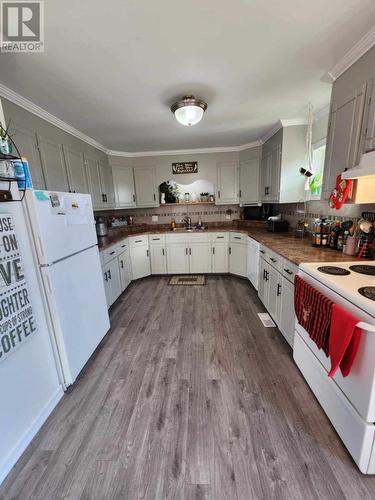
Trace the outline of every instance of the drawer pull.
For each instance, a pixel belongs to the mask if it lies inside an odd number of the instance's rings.
[[[277,263],[277,259],[271,258],[270,259],[271,261],[275,263],[276,261]]]
[[[104,273],[104,278],[107,283],[108,279],[107,272]]]
[[[240,239],[238,240],[242,239],[242,237],[234,236],[234,239]]]
[[[265,254],[265,251],[264,250],[260,250],[260,253]]]
[[[113,252],[110,252],[110,256],[111,255],[115,254],[115,251],[111,251]]]
[[[120,246],[122,247],[120,248],[124,248],[128,245],[125,244]]]
[[[287,274],[291,275],[294,273],[288,269],[283,268],[285,269],[284,270]]]
[[[281,284],[278,284],[277,287],[277,296],[280,296],[281,294]]]
[[[121,268],[124,268],[124,264],[122,259],[120,262],[121,266]]]
[[[218,236],[215,238],[219,239],[223,239],[225,237],[223,236]]]
[[[111,279],[111,272],[112,271],[108,270],[108,278]]]
[[[136,240],[135,243],[142,243],[142,240]]]
[[[160,241],[160,238],[152,238],[153,241]]]

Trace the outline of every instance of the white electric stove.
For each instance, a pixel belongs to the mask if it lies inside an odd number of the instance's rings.
[[[362,331],[359,349],[349,375],[344,378],[339,369],[331,380],[328,376],[331,364],[323,351],[319,349],[296,319],[293,356],[296,363],[360,470],[367,474],[375,474],[375,261],[361,261],[340,263],[308,263],[300,265],[298,275],[327,297],[358,318],[358,326]]]

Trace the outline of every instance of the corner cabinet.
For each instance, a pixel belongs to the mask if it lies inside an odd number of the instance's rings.
[[[116,166],[112,166],[112,171],[114,188],[115,200],[115,206],[119,208],[132,208],[136,206],[135,197],[134,181],[133,168],[131,167]]]
[[[353,168],[359,161],[362,148],[361,134],[365,104],[366,96],[366,82],[344,97],[337,97],[334,92],[331,108],[328,127],[327,148],[325,162],[323,185],[323,197],[327,200],[336,183],[336,177],[346,169]],[[371,145],[371,136],[366,143]]]
[[[238,183],[239,185],[238,174],[238,166],[237,162],[228,162],[224,163],[217,163],[217,175],[216,198],[216,205],[225,204],[239,204],[239,190]]]
[[[156,174],[154,166],[149,166],[147,167],[135,167],[134,170],[135,194],[136,198],[136,206],[145,208],[159,206],[159,199],[158,188],[156,184]]]
[[[251,204],[260,202],[259,193],[259,186],[260,162],[259,158],[245,160],[240,162],[239,167],[239,200],[240,204]]]

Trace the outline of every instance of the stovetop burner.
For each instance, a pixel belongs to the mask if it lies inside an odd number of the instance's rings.
[[[375,286],[369,286],[365,287],[362,287],[358,289],[358,292],[363,296],[371,300],[375,301]]]
[[[343,276],[349,275],[351,274],[350,271],[347,270],[343,268],[335,266],[320,266],[322,267],[318,267],[318,271],[322,272],[323,273],[332,275]]]
[[[357,273],[375,276],[375,265],[352,265],[354,266],[350,266],[349,269]]]

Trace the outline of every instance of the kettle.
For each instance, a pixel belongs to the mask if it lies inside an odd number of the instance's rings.
[[[98,237],[104,237],[108,235],[108,230],[106,222],[102,217],[99,217],[96,222],[96,232]]]

